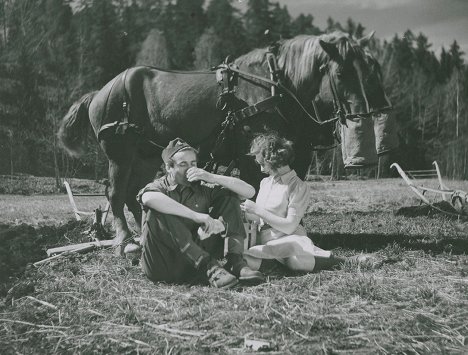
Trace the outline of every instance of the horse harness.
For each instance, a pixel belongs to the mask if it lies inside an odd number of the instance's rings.
[[[273,44],[266,53],[270,79],[240,70],[238,66],[230,60],[230,56],[221,64],[208,72],[189,72],[170,70],[163,70],[169,72],[199,74],[215,73],[217,82],[222,88],[217,101],[216,107],[227,115],[221,125],[221,131],[210,153],[211,160],[207,163],[206,167],[213,167],[215,159],[213,154],[224,142],[227,138],[227,134],[240,122],[260,113],[274,109],[284,121],[289,122],[287,118],[280,111],[278,106],[285,95],[289,96],[310,119],[318,125],[322,125],[338,121],[346,126],[346,120],[358,117],[366,117],[383,111],[369,111],[365,113],[353,114],[347,113],[339,96],[336,81],[335,75],[328,70],[328,65],[324,64],[320,69],[321,73],[328,72],[333,99],[335,116],[327,120],[322,120],[314,100],[312,100],[313,115],[306,109],[296,95],[282,83],[276,57],[277,45]],[[122,120],[102,125],[97,134],[98,141],[102,139],[102,133],[112,128],[116,129],[113,134],[122,135],[130,130],[143,137],[151,145],[159,149],[164,149],[164,146],[144,136],[142,130],[138,125],[129,122],[130,114],[130,100],[126,86],[126,79],[129,69],[127,69],[121,77],[123,89],[123,100],[122,104],[123,114]],[[252,105],[237,109],[233,108],[237,99],[235,94],[239,76],[255,80],[270,86],[271,96]],[[113,88],[117,81],[116,79],[110,88],[106,101],[106,105]],[[234,165],[232,160],[226,173],[230,173]],[[391,109],[391,105],[387,98],[388,107],[383,109]],[[363,92],[367,104],[367,98]]]
[[[222,112],[226,113],[226,118],[221,124],[221,131],[210,154],[211,159],[210,166],[214,165],[214,153],[226,139],[228,131],[232,129],[238,123],[253,116],[270,109],[275,109],[285,121],[289,121],[281,113],[277,107],[279,102],[283,95],[275,93],[279,84],[279,72],[275,56],[271,50],[266,53],[270,75],[270,79],[265,78],[252,74],[241,71],[234,63],[230,62],[230,57],[227,57],[224,63],[214,68],[209,72],[188,72],[202,74],[215,73],[217,82],[222,88],[221,93],[219,94],[216,106]],[[233,103],[236,99],[235,94],[239,75],[256,79],[271,85],[271,90],[272,96],[254,104],[237,110],[233,110]],[[114,129],[114,134],[119,135],[123,135],[128,131],[132,131],[143,137],[143,132],[139,126],[129,121],[130,115],[130,100],[126,84],[126,80],[129,68],[121,76],[123,90],[123,100],[122,104],[123,114],[122,120],[109,123],[102,125],[98,132],[97,136],[98,140],[102,139],[103,133],[110,129]],[[163,149],[166,147],[146,137],[145,141],[156,148]],[[105,106],[107,109],[107,102],[112,91],[118,80],[115,80],[110,89],[107,97]],[[169,70],[164,71],[176,73],[188,73],[183,71]]]

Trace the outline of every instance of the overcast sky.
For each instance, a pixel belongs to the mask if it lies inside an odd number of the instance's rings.
[[[465,62],[468,61],[468,0],[275,0],[288,7],[290,14],[294,17],[301,13],[314,15],[314,24],[323,29],[326,25],[326,21],[329,16],[344,25],[349,16],[356,22],[361,22],[367,33],[375,29],[377,38],[386,39],[391,39],[395,33],[402,34],[409,28],[417,35],[420,31],[427,36],[434,52],[439,53],[442,45],[447,49],[455,39],[465,53]],[[241,8],[245,6],[246,0],[237,0]]]

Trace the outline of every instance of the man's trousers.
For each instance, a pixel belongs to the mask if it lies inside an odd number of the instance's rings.
[[[141,259],[142,268],[147,277],[154,282],[163,281],[171,283],[202,282],[206,280],[206,267],[208,263],[223,256],[224,246],[224,239],[219,235],[214,235],[200,242],[197,233],[198,225],[178,216],[160,213],[154,210],[148,209],[143,221],[141,244],[143,248]],[[241,256],[243,252],[244,239],[246,235],[241,215],[239,199],[229,194],[218,197],[214,202],[209,216],[216,218],[222,216],[226,224],[226,238],[228,238],[228,253]]]

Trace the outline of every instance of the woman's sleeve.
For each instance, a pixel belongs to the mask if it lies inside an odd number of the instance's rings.
[[[255,202],[258,203],[259,203],[260,199],[259,198],[263,192],[262,190],[263,186],[265,183],[267,179],[268,178],[263,178],[260,182],[260,184],[257,192],[257,196]]]
[[[290,191],[288,209],[287,215],[290,216],[294,215],[301,219],[304,215],[309,204],[310,194],[310,189],[308,185],[304,182],[299,180],[296,184],[293,185]]]

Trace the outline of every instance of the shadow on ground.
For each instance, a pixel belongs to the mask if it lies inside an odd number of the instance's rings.
[[[0,298],[5,294],[8,286],[16,277],[23,273],[27,264],[36,262],[47,257],[46,250],[49,248],[69,244],[89,241],[89,238],[85,232],[90,227],[89,223],[71,220],[67,223],[59,226],[45,226],[36,228],[30,225],[24,224],[16,225],[0,224]]]
[[[385,224],[398,222],[388,218],[388,213],[378,212],[362,212],[356,211],[337,215],[330,213],[309,214],[306,218],[306,230],[313,230],[325,220],[332,224],[336,222],[337,228],[348,228],[346,224],[363,223],[358,229],[368,229],[368,233],[352,231],[346,233],[334,232],[325,226],[323,233],[309,232],[308,235],[316,245],[324,249],[343,248],[371,252],[383,249],[389,245],[395,244],[408,250],[421,250],[425,252],[434,254],[447,253],[459,255],[468,253],[468,238],[465,233],[461,235],[458,231],[452,236],[437,236],[437,232],[432,233],[428,228],[428,234],[405,234],[400,231],[396,232],[385,230]],[[404,217],[403,221],[410,226],[413,218],[427,217],[429,221],[439,220],[443,221],[466,222],[467,216],[459,214],[448,202],[444,201],[434,204],[435,208],[428,205],[402,207],[394,212],[393,216]],[[368,220],[357,220],[362,217]],[[416,223],[421,225],[421,219]]]
[[[340,247],[360,251],[371,252],[380,250],[389,245],[396,244],[408,250],[421,250],[425,252],[434,254],[445,253],[449,253],[457,255],[468,253],[468,239],[456,238],[449,238],[437,239],[423,235],[409,237],[401,235],[361,233],[363,234],[342,234],[338,233],[332,234],[308,233],[309,238],[311,238],[316,245],[323,249],[328,250]]]

